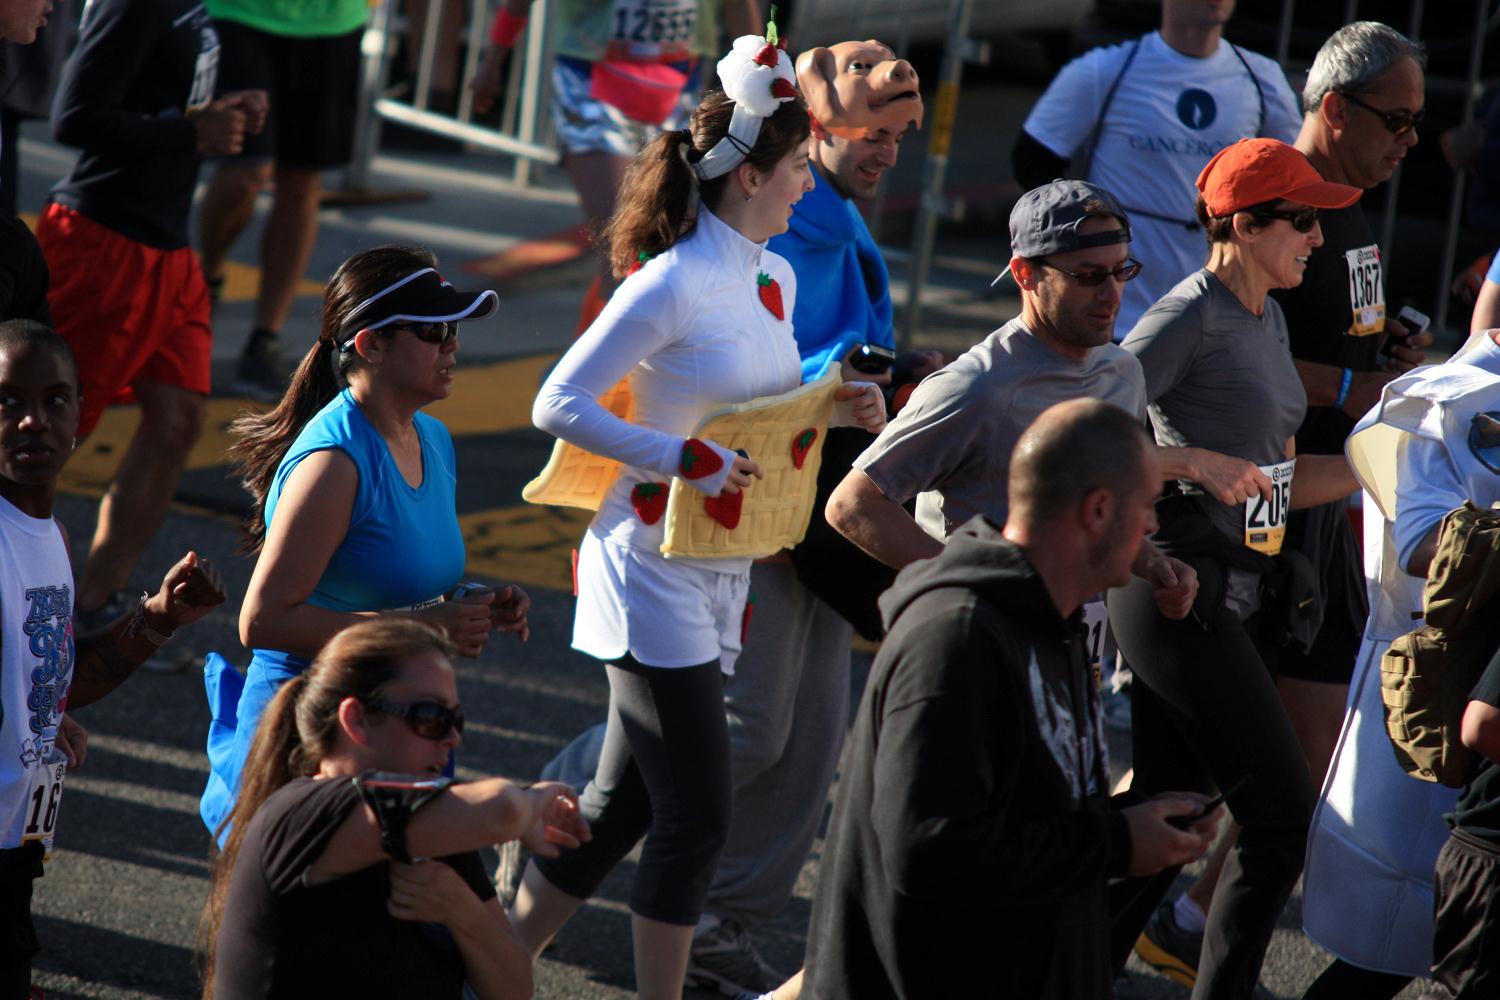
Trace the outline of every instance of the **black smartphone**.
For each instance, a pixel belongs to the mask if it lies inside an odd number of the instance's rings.
[[[1412,305],[1408,303],[1403,305],[1397,314],[1397,318],[1407,327],[1410,336],[1418,335],[1426,331],[1430,323],[1430,318]],[[1381,352],[1388,356],[1392,354],[1391,347],[1397,344],[1404,346],[1407,342],[1407,337],[1399,337],[1388,333],[1385,342],[1382,346]]]
[[[851,367],[862,374],[873,375],[883,374],[890,370],[895,363],[896,355],[894,351],[879,345],[866,343],[851,353],[848,360]]]
[[[1175,816],[1167,818],[1168,823],[1181,829],[1185,829],[1202,817],[1210,813],[1225,801],[1228,796],[1237,792],[1247,784],[1250,776],[1246,775],[1204,805],[1197,813]]]

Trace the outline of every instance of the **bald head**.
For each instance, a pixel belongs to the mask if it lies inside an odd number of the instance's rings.
[[[1021,436],[1013,450],[1008,483],[1010,517],[1036,527],[1075,509],[1090,493],[1101,488],[1121,497],[1137,488],[1150,473],[1150,441],[1140,421],[1122,409],[1095,399],[1076,399],[1054,405],[1042,413]]]

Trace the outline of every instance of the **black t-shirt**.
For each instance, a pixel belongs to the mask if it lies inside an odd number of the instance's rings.
[[[284,997],[343,996],[460,997],[465,977],[460,954],[445,928],[395,919],[387,911],[390,887],[387,864],[381,863],[331,881],[309,886],[305,876],[341,823],[363,802],[351,779],[297,779],[268,798],[252,818],[233,871],[218,940],[215,988],[217,1000]],[[476,852],[439,859],[454,868],[483,900],[496,895]]]
[[[1377,370],[1384,317],[1377,307],[1385,303],[1381,254],[1359,202],[1347,208],[1321,212],[1320,221],[1325,242],[1311,253],[1301,285],[1271,292],[1280,305],[1287,323],[1292,357],[1358,371]],[[1296,437],[1297,453],[1340,454],[1355,421],[1335,407],[1310,407]]]
[[[160,249],[171,250],[188,246],[188,222],[199,163],[196,129],[186,115],[207,105],[215,94],[220,45],[210,17],[199,0],[93,0],[87,6],[76,51],[66,67],[51,114],[55,139],[82,151],[70,174],[53,188],[51,199],[128,238]]]
[[[1482,759],[1479,770],[1463,791],[1454,810],[1446,815],[1450,825],[1472,835],[1500,845],[1500,766],[1491,761]],[[1500,709],[1500,653],[1491,661],[1470,695],[1470,700],[1480,701]]]

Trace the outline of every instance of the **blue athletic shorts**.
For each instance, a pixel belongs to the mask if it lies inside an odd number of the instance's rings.
[[[697,104],[701,79],[701,62],[673,64],[690,75],[675,109],[660,126],[654,126],[632,120],[616,109],[589,96],[592,62],[559,55],[554,61],[552,76],[552,110],[559,143],[565,154],[610,153],[624,157],[633,157],[651,139],[661,131],[688,128],[691,115]]]

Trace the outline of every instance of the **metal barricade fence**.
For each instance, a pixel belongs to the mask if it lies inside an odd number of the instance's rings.
[[[511,52],[498,127],[475,123],[471,82],[486,44],[491,10],[478,0],[469,0],[461,35],[467,55],[458,73],[457,106],[452,112],[432,108],[433,80],[441,45],[458,45],[460,37],[445,37],[442,26],[445,7],[461,0],[427,0],[425,5],[408,2],[407,9],[426,6],[415,61],[408,55],[409,80],[394,89],[390,82],[392,59],[409,23],[398,0],[378,0],[363,37],[361,89],[356,114],[356,148],[345,178],[346,190],[356,195],[370,191],[370,165],[379,141],[382,123],[389,121],[514,157],[513,181],[521,187],[530,183],[534,164],[558,165],[561,159],[553,141],[550,118],[542,113],[550,101],[550,53],[547,49],[549,0],[535,1],[523,41]]]

